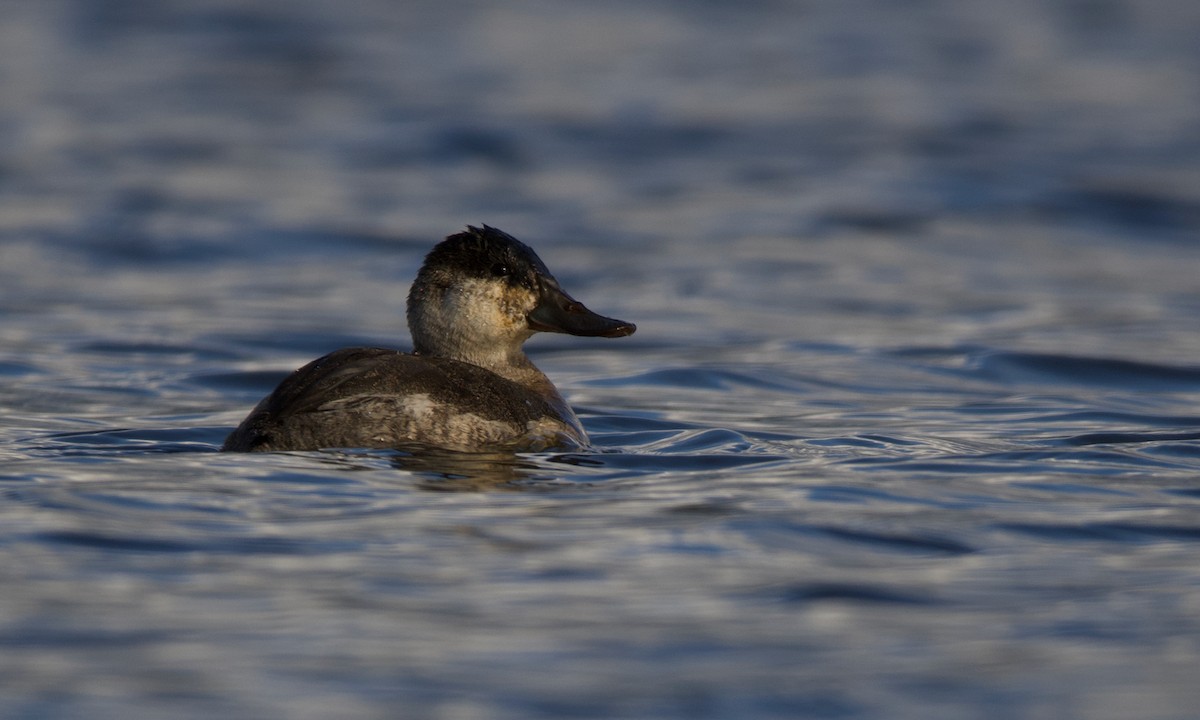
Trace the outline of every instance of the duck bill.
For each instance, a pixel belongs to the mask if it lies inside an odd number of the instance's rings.
[[[578,336],[601,337],[620,337],[633,334],[637,327],[632,323],[602,316],[589,310],[581,303],[575,300],[557,286],[547,283],[542,286],[539,305],[527,315],[530,328],[536,331],[565,333]]]

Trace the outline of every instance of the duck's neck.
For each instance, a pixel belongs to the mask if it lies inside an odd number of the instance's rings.
[[[468,343],[462,342],[442,343],[414,340],[414,353],[419,355],[448,358],[481,367],[544,396],[558,398],[558,393],[546,375],[531,362],[520,347],[512,348],[490,346],[486,343]],[[467,346],[471,350],[463,350]]]
[[[485,353],[453,358],[461,361],[470,363],[489,370],[538,394],[548,398],[555,398],[561,401],[556,389],[546,375],[532,363],[522,350],[518,349],[508,353]]]

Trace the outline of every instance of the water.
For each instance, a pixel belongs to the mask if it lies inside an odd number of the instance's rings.
[[[105,2],[6,2],[0,39],[0,373],[0,716],[111,718],[1192,718],[1200,701],[1200,285],[1200,177],[1198,5],[1188,2],[670,3]],[[530,352],[582,415],[596,453],[416,457],[388,452],[219,455],[221,439],[288,370],[341,345],[405,344],[403,298],[422,255],[439,237],[482,221],[533,245],[569,291],[599,312],[639,323],[638,335],[620,340],[537,337]]]

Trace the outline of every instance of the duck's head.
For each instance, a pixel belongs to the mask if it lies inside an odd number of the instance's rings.
[[[408,296],[407,317],[416,352],[468,361],[486,367],[501,365],[521,354],[520,346],[536,332],[556,332],[582,336],[619,337],[634,333],[636,325],[596,314],[567,294],[532,249],[504,232],[486,225],[447,237],[427,255]]]

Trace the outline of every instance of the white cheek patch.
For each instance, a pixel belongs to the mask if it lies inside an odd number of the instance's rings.
[[[467,280],[443,297],[443,310],[447,317],[454,317],[456,326],[460,327],[464,335],[482,338],[489,338],[501,335],[510,335],[523,329],[526,323],[525,314],[532,308],[534,299],[528,291],[492,281]]]

